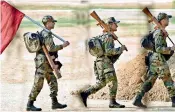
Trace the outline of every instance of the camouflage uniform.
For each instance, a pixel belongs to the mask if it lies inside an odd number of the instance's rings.
[[[96,84],[88,88],[89,89],[85,90],[90,92],[90,94],[95,93],[102,88],[108,83],[110,96],[111,98],[115,98],[116,97],[117,87],[117,79],[114,67],[113,63],[114,64],[117,59],[115,59],[115,61],[112,61],[110,58],[117,55],[120,55],[122,52],[120,48],[114,48],[114,41],[112,35],[108,33],[105,33],[99,37],[102,41],[102,48],[104,49],[105,53],[103,56],[99,57],[98,56],[95,62],[94,60],[94,71],[96,78]]]
[[[35,63],[36,67],[34,83],[32,90],[29,96],[29,99],[35,101],[43,86],[44,80],[45,77],[50,88],[51,94],[50,92],[50,97],[52,97],[57,96],[58,88],[57,84],[57,80],[52,71],[53,71],[49,64],[49,62],[48,62],[46,57],[42,49],[40,50],[36,53]],[[41,34],[43,38],[43,41],[46,46],[46,48],[47,48],[49,52],[57,52],[59,50],[63,49],[63,46],[61,45],[55,45],[53,39],[52,35],[49,33],[47,33],[44,29],[43,31],[42,29]]]
[[[139,93],[139,95],[144,96],[144,94],[150,90],[153,86],[155,82],[158,77],[163,80],[164,84],[168,91],[170,97],[171,97],[175,96],[175,86],[173,81],[171,75],[169,68],[169,67],[163,54],[171,54],[172,51],[170,47],[167,47],[166,39],[163,36],[163,35],[162,31],[158,29],[159,30],[156,30],[154,34],[155,44],[155,48],[156,52],[154,52],[152,56],[150,58],[150,67],[147,76],[148,76],[146,81],[144,83]]]

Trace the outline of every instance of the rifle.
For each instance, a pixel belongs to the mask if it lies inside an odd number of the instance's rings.
[[[40,37],[40,41],[42,44],[41,45],[45,55],[46,55],[47,61],[48,59],[49,64],[51,67],[56,78],[58,79],[62,77],[59,70],[58,71],[58,67],[57,69],[56,66],[54,62],[53,61],[53,60],[49,54],[49,53],[45,45],[41,42],[41,38],[44,38],[42,37],[41,36],[39,32],[36,33],[38,33]]]
[[[109,26],[102,20],[100,18],[94,10],[90,15],[99,22],[98,23],[97,25],[100,25],[104,30],[102,31],[106,31],[111,33],[113,37],[113,39],[118,41],[120,45],[124,45],[118,40],[118,38],[115,34],[115,33],[110,31]],[[128,51],[127,48],[124,50]]]
[[[163,31],[164,35],[166,35],[168,38],[172,43],[174,46],[174,43],[168,35],[166,31],[161,25],[158,21],[151,13],[147,7],[142,10],[149,18],[148,22],[151,23],[149,22],[154,22],[157,26],[158,27]],[[165,56],[165,58],[167,62],[174,53],[174,51],[170,51],[172,52],[169,54],[163,54],[164,58]]]
[[[51,67],[53,71],[53,72],[57,79],[61,78],[62,77],[59,70],[58,71],[58,67],[57,69],[56,66],[51,57],[49,54],[49,53],[45,45],[42,45],[42,48],[44,52]]]
[[[151,13],[147,7],[146,7],[142,10],[149,18],[148,22],[151,23],[149,22],[154,22],[157,26],[158,27],[163,31],[164,35],[166,35],[168,38],[172,43],[174,46],[174,43],[168,35],[168,33],[166,31],[158,21]]]

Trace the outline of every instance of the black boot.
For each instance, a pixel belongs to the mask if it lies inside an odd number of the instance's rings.
[[[110,98],[109,108],[125,108],[125,105],[122,105],[116,102],[115,98]]]
[[[141,95],[137,95],[133,103],[133,105],[138,106],[136,107],[147,108],[147,106],[142,103],[141,100],[142,100],[142,96]]]
[[[84,104],[85,107],[87,107],[87,99],[90,94],[90,92],[88,91],[84,91],[80,93],[80,95]]]
[[[41,111],[43,109],[39,108],[38,108],[33,105],[34,101],[29,100],[27,104],[26,112],[27,111]]]
[[[171,98],[172,100],[172,107],[175,107],[175,96]]]
[[[62,109],[66,107],[68,106],[66,104],[62,104],[58,103],[57,98],[55,97],[50,98],[52,99],[52,109]]]

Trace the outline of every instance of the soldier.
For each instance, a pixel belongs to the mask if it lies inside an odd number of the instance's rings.
[[[43,86],[44,80],[45,77],[50,88],[50,95],[52,102],[52,109],[63,108],[67,107],[67,105],[66,104],[62,104],[58,103],[57,98],[58,87],[57,80],[52,71],[52,69],[43,51],[43,49],[40,49],[36,54],[35,63],[36,67],[34,83],[33,87],[29,96],[29,100],[28,101],[26,110],[29,111],[40,111],[43,109],[35,107],[33,104],[41,90]],[[55,45],[54,43],[52,34],[47,32],[44,29],[43,31],[42,29],[41,34],[43,38],[43,42],[46,46],[46,47],[50,53],[52,53],[56,54],[57,51],[63,49],[63,48],[68,46],[69,44],[68,40],[61,45]],[[57,22],[53,17],[48,15],[49,16],[44,16],[42,20],[43,24],[44,24],[45,28],[49,30],[54,29],[55,22]]]
[[[115,58],[118,58],[126,48],[124,45],[118,48],[115,48],[113,36],[109,33],[105,32],[103,34],[99,36],[99,37],[102,42],[102,47],[105,53],[101,57],[97,57],[96,60],[95,62],[94,60],[94,70],[96,78],[96,84],[88,88],[80,93],[82,99],[85,106],[86,108],[87,106],[87,99],[90,94],[94,94],[95,93],[99,90],[106,86],[107,83],[109,87],[109,91],[110,99],[109,108],[124,108],[125,106],[120,104],[116,102],[115,97],[116,99],[117,85],[117,79],[115,71],[114,65],[113,65],[117,59]],[[111,32],[117,31],[118,24],[117,26],[117,24],[121,21],[116,21],[114,17],[110,17],[107,22],[111,30]]]
[[[168,91],[170,98],[171,96],[172,102],[172,107],[175,107],[175,86],[173,81],[171,75],[168,64],[167,65],[166,58],[163,56],[168,55],[170,55],[175,49],[175,45],[174,45],[171,47],[167,47],[167,44],[166,39],[167,35],[165,35],[161,29],[157,28],[154,33],[153,36],[155,40],[155,50],[152,55],[149,59],[149,70],[148,72],[146,81],[143,84],[141,88],[141,89],[136,96],[135,101],[134,99],[133,105],[144,108],[146,108],[146,105],[145,105],[141,102],[142,98],[146,92],[148,92],[153,86],[157,78],[161,78],[164,83],[164,84]],[[169,22],[169,18],[173,17],[172,16],[165,13],[159,13],[157,18],[158,22],[162,25],[163,28],[165,28],[168,26]]]

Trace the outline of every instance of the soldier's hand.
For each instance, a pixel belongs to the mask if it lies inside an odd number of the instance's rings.
[[[63,44],[63,47],[67,47],[70,43],[67,41],[66,40]]]
[[[121,49],[122,52],[127,49],[125,45],[123,45],[122,44]]]

